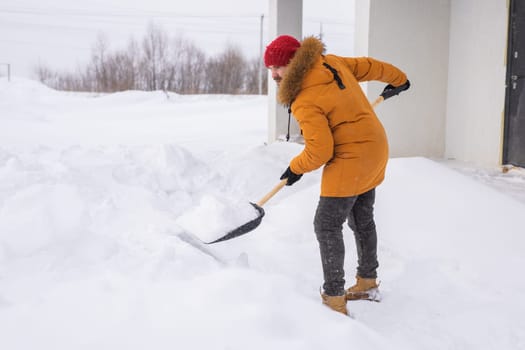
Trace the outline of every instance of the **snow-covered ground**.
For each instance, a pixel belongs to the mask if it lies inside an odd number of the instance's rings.
[[[322,276],[318,249],[311,224],[318,197],[320,172],[309,174],[292,187],[285,187],[265,205],[266,215],[256,231],[223,243],[203,246],[191,235],[192,231],[219,229],[249,218],[248,202],[257,201],[279,182],[279,176],[302,146],[289,143],[266,144],[266,96],[182,96],[162,93],[128,92],[101,96],[53,91],[31,80],[15,79],[10,83],[0,81],[0,349],[10,349],[331,349],[525,349],[525,282],[520,272],[525,264],[525,240],[523,218],[525,211],[525,174],[516,168],[503,175],[498,169],[482,169],[463,164],[419,158],[390,159],[386,182],[378,188],[376,210],[379,239],[380,276],[383,302],[358,301],[347,304],[353,319],[330,311],[320,303],[319,291]],[[346,271],[348,284],[352,284],[356,261],[352,232],[345,226],[347,248]]]

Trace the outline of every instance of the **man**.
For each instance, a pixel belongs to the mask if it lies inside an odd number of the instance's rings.
[[[405,74],[393,65],[367,57],[353,58],[324,54],[324,44],[316,37],[307,37],[301,42],[287,34],[278,37],[267,46],[264,56],[265,65],[271,70],[272,77],[279,87],[278,96],[279,103],[289,106],[302,131],[305,144],[303,151],[292,160],[280,179],[287,179],[287,185],[291,185],[300,179],[303,174],[324,166],[323,170],[320,197],[314,220],[314,228],[319,244],[324,277],[322,300],[324,304],[336,311],[347,314],[346,301],[358,299],[373,299],[377,293],[377,239],[373,213],[376,187],[383,181],[388,157],[388,145],[385,132],[373,109],[358,83],[364,81],[377,80],[389,84],[381,96],[388,98],[409,88],[410,84]],[[345,282],[343,269],[345,250],[341,227],[346,220],[354,233],[358,257],[356,284],[345,291],[344,286]]]

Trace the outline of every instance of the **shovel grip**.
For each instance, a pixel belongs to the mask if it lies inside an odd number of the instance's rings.
[[[262,207],[266,202],[270,199],[280,190],[286,185],[288,179],[283,179],[267,194],[255,204]]]

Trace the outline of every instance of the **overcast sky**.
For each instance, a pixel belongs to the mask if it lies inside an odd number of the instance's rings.
[[[91,53],[91,49],[99,35],[105,35],[112,48],[124,48],[131,37],[141,40],[149,23],[160,25],[171,36],[181,36],[192,41],[210,56],[220,52],[229,44],[238,45],[249,58],[259,56],[260,27],[261,15],[265,16],[263,23],[263,41],[265,45],[272,39],[267,37],[269,0],[183,0],[136,0],[86,0],[79,2],[68,0],[0,0],[0,63],[10,63],[13,76],[33,77],[34,68],[41,63],[54,69],[73,70],[87,61]],[[322,28],[323,38],[329,52],[345,55],[353,55],[354,11],[354,1],[344,0],[303,0],[303,35],[319,34]],[[6,64],[0,66],[0,75],[5,75]]]

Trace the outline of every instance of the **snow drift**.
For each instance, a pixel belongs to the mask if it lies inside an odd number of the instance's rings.
[[[525,261],[522,217],[525,204],[506,194],[432,160],[421,158],[391,159],[385,183],[378,188],[376,210],[379,239],[380,276],[383,302],[352,301],[348,306],[352,319],[332,312],[320,304],[321,267],[312,222],[319,191],[319,171],[306,175],[295,186],[285,188],[265,205],[266,215],[259,229],[233,240],[206,247],[193,239],[187,227],[207,229],[235,220],[223,211],[258,199],[275,186],[291,157],[301,150],[301,145],[285,143],[266,144],[266,96],[179,96],[174,94],[127,92],[111,95],[74,94],[52,91],[32,81],[17,79],[10,83],[0,82],[0,346],[5,349],[123,349],[309,349],[332,348],[402,349],[525,349],[525,304],[520,297],[525,291],[525,282],[519,276]],[[346,267],[347,283],[352,284],[356,258],[351,231],[345,226],[347,250]]]

